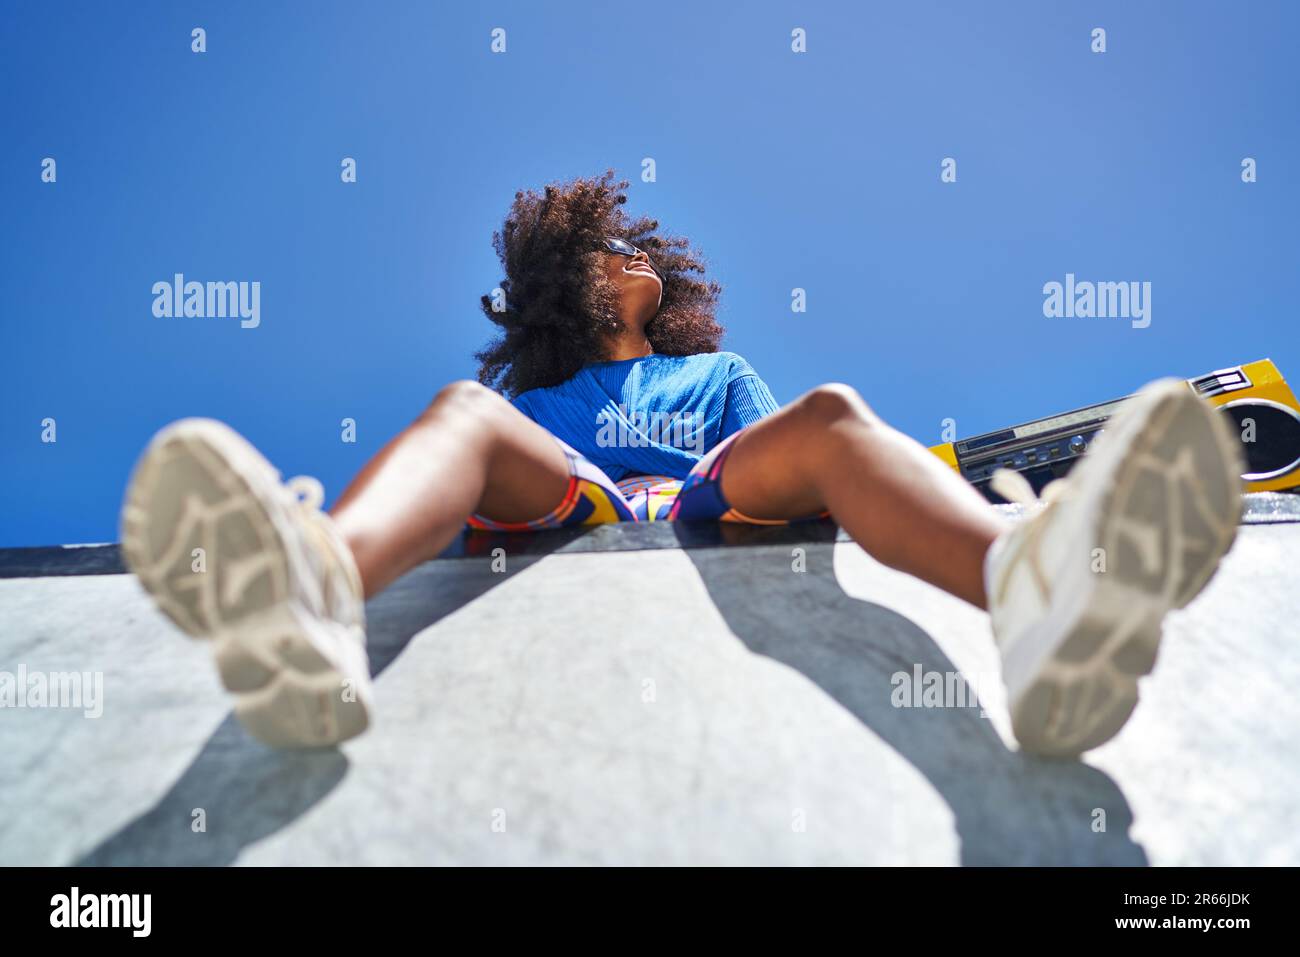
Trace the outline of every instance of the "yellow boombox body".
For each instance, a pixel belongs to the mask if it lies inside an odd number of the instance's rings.
[[[1300,404],[1272,360],[1265,359],[1187,380],[1189,388],[1233,418],[1247,464],[1243,479],[1247,491],[1300,491]],[[1003,501],[989,488],[989,479],[998,468],[1010,468],[1023,474],[1038,492],[1050,481],[1069,472],[1125,399],[1118,399],[990,433],[933,446],[931,450],[993,501]]]

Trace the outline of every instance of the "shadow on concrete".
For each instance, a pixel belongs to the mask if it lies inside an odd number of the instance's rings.
[[[724,525],[680,526],[673,530],[731,630],[753,651],[801,671],[920,771],[953,810],[964,864],[1147,864],[1145,852],[1128,837],[1133,815],[1118,787],[1106,775],[1081,763],[1042,760],[1009,750],[976,705],[966,708],[896,708],[891,704],[892,676],[900,671],[955,672],[956,667],[922,628],[892,610],[847,596],[835,578],[832,558],[837,527],[824,521],[776,531]],[[244,848],[279,831],[317,804],[345,778],[349,764],[341,750],[284,752],[268,749],[249,737],[231,714],[217,728],[182,775],[156,805],[80,858],[79,865],[226,865],[234,862]],[[498,540],[485,538],[456,553],[476,560],[443,559],[420,566],[367,605],[371,670],[376,676],[392,663],[415,635],[556,550],[585,552],[588,544],[569,534],[520,537],[511,546],[507,572],[493,572],[489,555]],[[789,568],[793,546],[805,549],[806,573],[794,575]],[[191,830],[194,809],[203,808],[207,830],[199,840]],[[1106,832],[1092,831],[1097,808],[1106,811]]]
[[[746,549],[710,548],[686,551],[730,629],[753,651],[801,671],[929,779],[953,813],[964,865],[1078,864],[1083,865],[1147,865],[1145,851],[1127,836],[1134,816],[1120,789],[1107,775],[1080,762],[1047,760],[1009,750],[979,707],[901,708],[891,704],[892,676],[899,672],[957,672],[956,666],[924,630],[893,610],[848,596],[836,581],[833,565],[834,526],[806,526],[806,573],[791,572],[791,547]],[[1105,811],[1105,832],[1093,832],[1097,808]],[[726,528],[714,533],[726,544]]]
[[[244,848],[281,830],[319,802],[342,781],[349,763],[340,749],[279,751],[267,748],[248,735],[231,712],[218,727],[183,774],[156,805],[83,856],[76,864],[88,866],[120,866],[229,865]],[[534,541],[528,553],[513,555],[505,571],[493,572],[488,550],[461,554],[481,555],[481,560],[446,560],[429,562],[412,571],[367,605],[368,645],[372,675],[377,675],[390,665],[416,634],[536,563],[554,548]],[[195,808],[203,808],[207,830],[199,837],[191,830]],[[558,537],[547,540],[558,548],[569,539]]]

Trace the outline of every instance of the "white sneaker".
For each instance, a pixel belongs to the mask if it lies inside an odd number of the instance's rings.
[[[1043,490],[1047,505],[996,540],[985,561],[985,578],[994,632],[1001,653],[1014,733],[1024,750],[1054,756],[1075,756],[1112,738],[1131,715],[1138,699],[1137,678],[1151,671],[1157,654],[1163,617],[1169,609],[1186,605],[1205,586],[1234,540],[1241,511],[1241,453],[1221,415],[1177,379],[1151,383],[1123,406],[1070,477]],[[994,489],[1011,500],[1034,500],[1028,484],[1018,473],[1002,470],[994,478]]]
[[[152,439],[130,479],[121,519],[122,549],[128,565],[165,613],[190,636],[211,638],[224,687],[235,694],[235,712],[246,728],[262,742],[278,747],[328,746],[361,733],[369,723],[371,688],[365,645],[363,589],[352,554],[320,507],[323,495],[319,482],[303,477],[282,485],[279,474],[253,446],[224,424],[208,419],[183,419],[163,429]]]

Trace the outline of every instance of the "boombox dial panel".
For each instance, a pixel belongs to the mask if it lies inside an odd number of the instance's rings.
[[[1066,436],[1049,439],[1027,446],[1005,451],[998,455],[959,462],[962,476],[983,490],[998,467],[1022,472],[1036,492],[1040,492],[1047,483],[1066,474],[1085,453],[1095,438],[1104,430],[1098,426]],[[992,493],[985,492],[992,499]]]
[[[1020,472],[1038,493],[1052,480],[1064,476],[1085,453],[1123,400],[1116,400],[954,443],[958,471],[993,502],[1004,501],[989,486],[992,475],[1000,467]]]

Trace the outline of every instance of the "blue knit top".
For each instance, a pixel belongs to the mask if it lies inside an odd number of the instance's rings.
[[[684,478],[701,457],[730,435],[779,408],[768,387],[743,358],[729,351],[685,356],[651,355],[639,358],[589,364],[563,383],[522,393],[513,400],[519,410],[595,463],[615,482],[630,475],[649,474]]]

